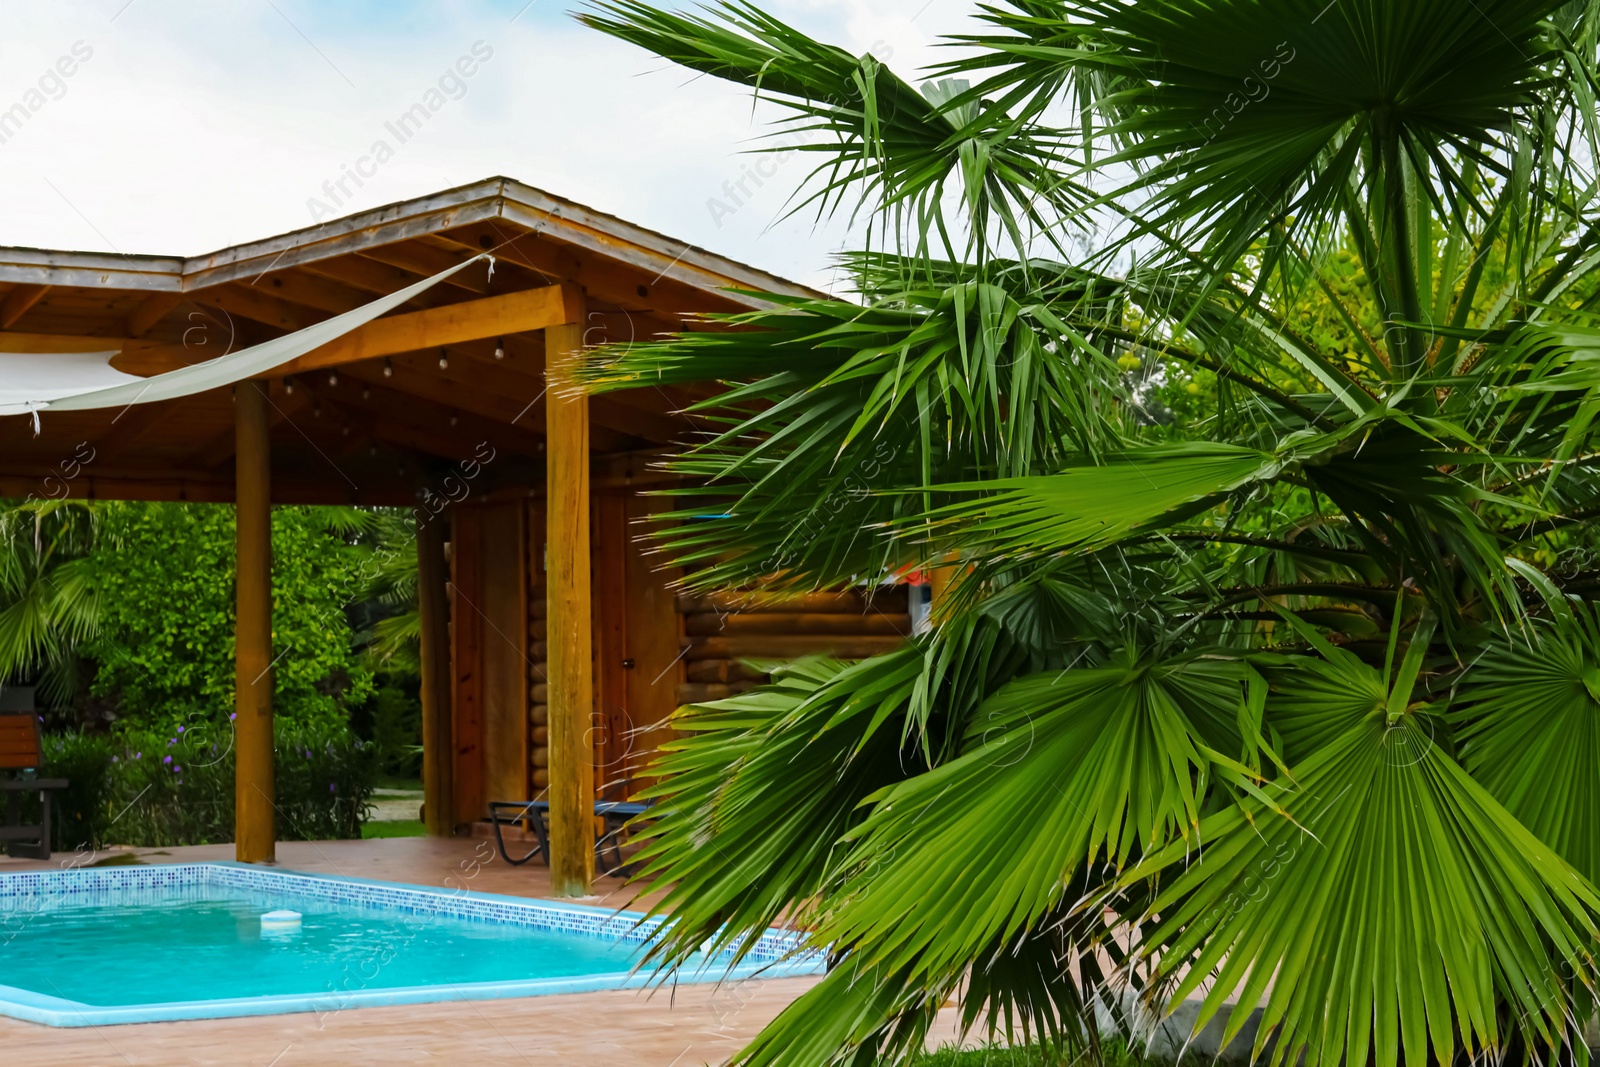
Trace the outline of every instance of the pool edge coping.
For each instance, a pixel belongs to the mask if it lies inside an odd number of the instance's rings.
[[[456,984],[286,994],[101,1007],[0,983],[0,1016],[60,1028],[222,1018],[259,1017],[299,1013],[336,1013],[350,1008],[507,999],[626,989],[654,989],[678,985],[719,985],[724,983],[825,974],[826,963],[814,949],[810,959],[781,956],[775,960],[741,963],[725,967],[705,966],[693,972],[630,971],[605,974]],[[641,912],[466,889],[444,889],[414,884],[224,861],[198,861],[156,865],[169,871],[199,871],[196,884],[219,884],[247,888],[246,882],[209,878],[216,871],[246,872],[287,881],[298,879],[387,890],[396,889],[444,900],[459,899],[506,906],[521,910],[567,912],[594,918],[599,922],[624,921],[634,930],[642,923],[660,924],[664,919]],[[110,882],[125,867],[0,873],[0,886],[14,878],[30,880],[39,875],[102,875]],[[799,946],[801,932],[775,926],[762,936]],[[459,914],[451,917],[490,922],[495,919]]]

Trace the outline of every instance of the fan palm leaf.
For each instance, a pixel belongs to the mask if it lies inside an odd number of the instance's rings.
[[[1580,605],[1488,647],[1476,663],[1451,715],[1463,766],[1525,826],[1592,881],[1600,885],[1600,626],[1592,608]]]
[[[914,566],[951,569],[929,633],[899,652],[852,665],[807,664],[728,704],[690,709],[660,767],[664,810],[647,855],[677,921],[657,955],[681,960],[703,941],[744,946],[780,914],[797,918],[836,967],[746,1050],[747,1062],[808,1067],[911,1057],[948,996],[971,1027],[985,1017],[1070,1042],[1085,1039],[1089,1006],[1138,990],[1165,1009],[1196,998],[1202,1024],[1226,1011],[1230,1040],[1263,1007],[1256,1053],[1333,1065],[1497,1055],[1582,1056],[1577,1024],[1593,1009],[1600,900],[1594,779],[1600,584],[1600,452],[1598,2],[1395,0],[1006,0],[988,5],[923,88],[741,4],[683,16],[629,0],[599,7],[590,24],[780,102],[818,166],[800,203],[871,215],[868,248],[846,256],[857,299],[791,300],[678,337],[591,355],[584,379],[596,391],[663,382],[696,389],[714,432],[668,459],[679,508],[659,540],[697,588],[871,586]]]

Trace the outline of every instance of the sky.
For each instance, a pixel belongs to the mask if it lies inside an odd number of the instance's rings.
[[[803,164],[792,154],[773,178],[736,203],[726,187],[741,177],[774,112],[754,108],[748,91],[676,67],[573,21],[574,0],[55,0],[7,6],[7,34],[0,41],[0,115],[22,103],[27,119],[0,125],[0,245],[190,256],[501,174],[795,280],[837,290],[829,256],[852,241],[843,219],[817,224],[814,215],[785,218],[785,199],[803,176]],[[962,0],[760,0],[763,9],[812,35],[858,54],[869,50],[909,79],[935,58],[936,35],[961,30],[972,6]],[[445,101],[402,142],[391,126],[432,91]],[[359,188],[347,172],[364,172]]]

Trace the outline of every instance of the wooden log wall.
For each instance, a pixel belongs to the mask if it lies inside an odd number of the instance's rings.
[[[524,590],[531,568],[523,555],[526,542],[524,504],[512,500],[453,508],[450,566],[453,771],[454,821],[457,826],[481,819],[487,801],[525,797],[529,786],[528,753],[530,729],[526,719],[531,681],[523,676],[526,648],[517,638],[528,609]]]
[[[912,632],[907,591],[902,587],[876,589],[870,597],[863,591],[811,594],[783,599],[760,593],[742,593],[678,597],[678,610],[683,615],[685,680],[678,688],[678,703],[685,704],[721,699],[748,690],[768,680],[768,675],[744,661],[789,660],[822,653],[846,659],[861,659],[898,648]]]
[[[547,608],[544,559],[545,528],[543,502],[534,500],[528,503],[528,604],[527,636],[529,683],[529,740],[530,782],[534,795],[540,795],[548,788],[550,754],[549,741]]]

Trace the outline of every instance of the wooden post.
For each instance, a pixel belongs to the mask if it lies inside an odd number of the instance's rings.
[[[417,548],[423,754],[424,812],[428,835],[450,837],[454,829],[453,752],[447,575],[444,552],[446,517],[429,515],[419,508]]]
[[[550,858],[552,890],[559,896],[587,896],[594,876],[593,758],[592,745],[593,703],[590,560],[589,422],[586,396],[569,395],[571,369],[582,349],[582,326],[575,324],[546,328],[547,578]]]
[[[246,381],[235,386],[236,470],[236,694],[235,746],[236,754],[236,859],[248,863],[269,863],[275,861],[275,799],[271,617],[272,613],[271,566],[270,453],[265,383]]]
[[[930,587],[930,619],[935,623],[942,621],[948,610],[947,598],[950,588],[959,577],[959,568],[948,561],[954,557],[946,556],[944,564],[928,569],[928,579]]]

